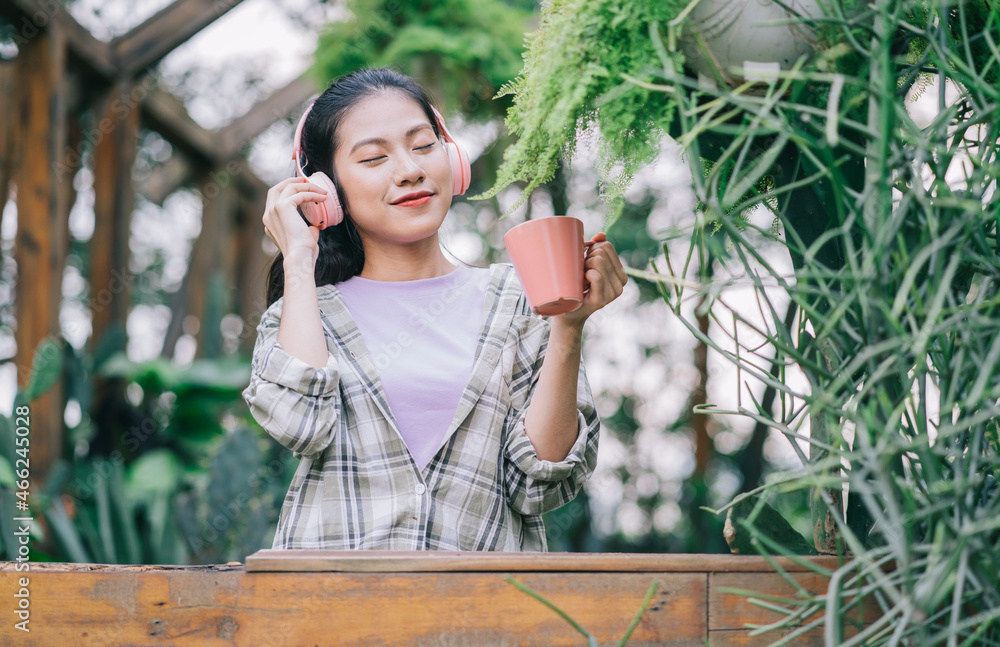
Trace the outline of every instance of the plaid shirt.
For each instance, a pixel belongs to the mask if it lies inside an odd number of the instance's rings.
[[[322,549],[548,551],[542,515],[573,500],[596,466],[600,424],[582,362],[577,389],[578,438],[563,462],[540,460],[524,429],[524,416],[539,375],[548,340],[549,322],[531,312],[511,264],[491,265],[490,279],[472,373],[440,448],[423,471],[418,468],[400,434],[385,397],[376,368],[335,285],[317,287],[319,306],[329,352],[326,367],[316,369],[285,351],[277,341],[282,298],[263,313],[253,354],[251,383],[242,393],[254,418],[273,437],[300,459],[281,511],[273,544],[274,549]]]

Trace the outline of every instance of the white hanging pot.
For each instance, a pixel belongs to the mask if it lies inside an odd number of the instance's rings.
[[[789,24],[796,16],[823,17],[818,0],[782,0],[791,11],[772,0],[700,0],[686,20],[679,40],[686,59],[686,64],[706,82],[720,80],[729,85],[738,85],[745,80],[769,82],[775,79],[779,70],[789,70],[801,56],[813,53],[814,32],[802,22]],[[780,21],[787,24],[769,24]]]

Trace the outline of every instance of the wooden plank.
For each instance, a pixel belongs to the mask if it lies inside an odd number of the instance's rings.
[[[518,553],[445,551],[352,551],[280,550],[262,549],[246,558],[246,571],[306,571],[387,572],[498,571],[516,570],[533,571],[641,572],[774,573],[769,564],[758,556],[687,554],[525,552]],[[776,558],[776,562],[790,572],[805,572],[807,568],[784,558]],[[810,562],[828,568],[836,568],[836,558],[805,558]]]
[[[825,647],[824,626],[820,625],[801,633],[799,628],[776,629],[751,636],[751,629],[733,630],[708,630],[708,640],[711,647],[768,647],[785,638],[790,638],[789,644],[798,647]],[[856,636],[858,632],[857,628],[850,626],[844,630],[844,638],[850,638]]]
[[[127,75],[136,75],[155,65],[172,51],[239,4],[241,0],[177,0],[125,34],[111,41],[110,46],[121,66],[122,72]]]
[[[750,635],[751,629],[741,630],[709,630],[708,635],[708,642],[711,647],[767,647],[791,635],[795,631],[790,629],[769,631],[755,636]],[[809,631],[795,636],[789,643],[797,647],[824,647],[823,627],[818,627]]]
[[[506,573],[307,573],[186,572],[181,570],[66,572],[39,570],[34,563],[29,573],[0,570],[0,591],[18,591],[18,577],[29,576],[31,633],[19,638],[19,645],[113,645],[308,645],[321,644],[408,645],[581,645],[583,637],[548,607],[505,581]],[[621,638],[654,578],[661,582],[654,599],[628,644],[632,647],[660,645],[701,645],[706,635],[706,576],[698,573],[511,573],[518,581],[540,593],[576,620],[604,645]]]
[[[713,573],[709,575],[709,639],[713,647],[743,646],[754,647],[769,645],[792,633],[804,624],[822,620],[825,609],[821,607],[803,617],[793,628],[784,628],[750,637],[750,627],[759,627],[781,622],[788,614],[751,603],[753,597],[781,607],[798,610],[797,601],[802,599],[794,586],[778,573]],[[882,614],[875,598],[870,596],[847,614],[848,623],[844,628],[844,635],[849,637],[857,634],[861,627],[868,626]],[[796,583],[811,594],[825,594],[830,578],[811,572],[790,574]],[[792,645],[824,645],[823,625],[821,621],[817,627],[794,637]],[[756,595],[748,595],[729,592],[724,589],[751,591]],[[766,597],[773,596],[793,600],[789,604]]]
[[[64,105],[65,40],[58,29],[53,28],[39,34],[22,46],[16,60],[17,120],[20,165],[16,176],[18,224],[15,253],[19,273],[15,291],[17,326],[15,333],[17,380],[20,387],[27,384],[35,352],[44,337],[60,335],[59,313],[62,279],[68,245],[68,207],[64,203],[66,195],[57,173],[57,166],[66,152],[67,134]],[[42,483],[61,454],[64,425],[61,382],[57,383],[31,405],[31,475],[36,484]]]

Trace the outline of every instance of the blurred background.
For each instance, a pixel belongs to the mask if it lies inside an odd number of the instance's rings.
[[[492,186],[510,138],[504,124],[509,97],[493,98],[520,71],[525,34],[537,27],[538,3],[529,0],[343,1],[0,1],[0,411],[5,425],[0,431],[0,558],[12,559],[14,492],[11,411],[27,402],[31,406],[32,560],[197,565],[237,560],[271,544],[277,515],[296,461],[255,424],[239,394],[248,382],[257,321],[264,308],[265,271],[276,253],[260,223],[267,187],[292,174],[291,143],[294,124],[307,102],[334,78],[363,66],[394,65],[424,84],[473,158],[472,196]],[[798,464],[789,440],[746,418],[692,414],[692,407],[709,403],[732,410],[740,399],[768,402],[765,388],[701,345],[665,304],[655,284],[634,279],[623,296],[587,323],[583,357],[603,423],[598,468],[577,500],[545,516],[550,551],[728,552],[720,518],[707,511],[760,484],[770,472]],[[501,244],[504,232],[526,219],[564,213],[584,220],[586,237],[604,229],[606,210],[596,165],[596,139],[521,208],[501,218],[520,193],[515,186],[486,201],[457,197],[445,225],[443,245],[458,261],[480,266],[508,260]],[[635,177],[623,216],[606,231],[627,267],[642,270],[687,255],[697,207],[688,167],[675,143],[665,139],[659,159]],[[726,306],[747,321],[765,321],[748,280],[747,290],[729,289]],[[812,534],[804,495],[782,497],[781,511],[803,534]],[[686,305],[702,329],[725,348],[728,338],[694,301]],[[792,268],[786,248],[759,241],[774,266]]]

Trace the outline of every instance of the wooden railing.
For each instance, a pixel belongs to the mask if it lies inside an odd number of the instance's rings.
[[[27,599],[30,633],[14,628],[19,616],[5,611],[0,632],[2,645],[73,646],[101,645],[242,645],[261,647],[284,645],[587,645],[582,635],[551,609],[507,580],[509,576],[548,599],[592,634],[600,645],[616,645],[636,615],[653,580],[659,581],[654,595],[628,643],[633,646],[672,645],[720,647],[770,644],[784,635],[780,632],[751,637],[747,625],[772,623],[783,616],[724,589],[748,589],[767,595],[794,597],[795,590],[786,575],[811,592],[825,591],[827,579],[789,560],[775,560],[786,576],[775,571],[764,559],[752,556],[573,553],[504,553],[264,550],[248,557],[245,564],[190,566],[30,563],[27,571],[18,571],[13,562],[0,562],[0,592],[8,609]],[[822,645],[822,635],[815,631],[795,639],[794,645]],[[830,558],[812,558],[813,564],[836,567]]]

